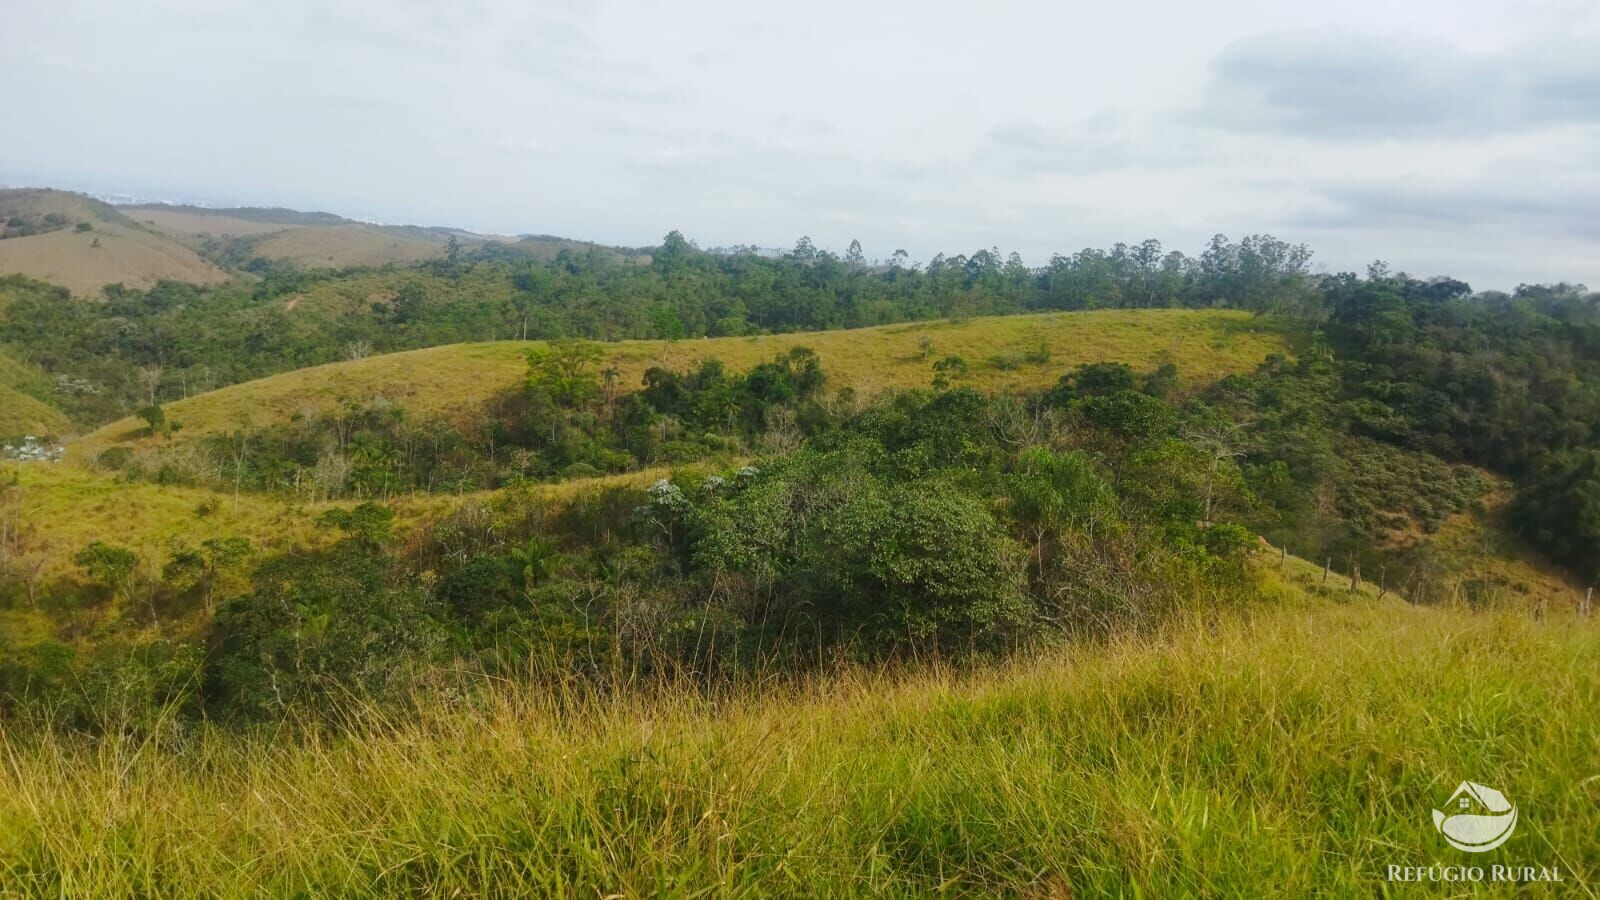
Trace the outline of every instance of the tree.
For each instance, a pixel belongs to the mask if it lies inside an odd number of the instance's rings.
[[[968,367],[964,359],[960,356],[950,355],[933,364],[934,375],[932,385],[935,390],[948,390],[954,381],[964,377],[968,371]]]
[[[159,433],[166,421],[164,410],[160,405],[153,404],[139,409],[137,415],[146,422],[149,433],[153,435]]]
[[[380,549],[392,538],[395,515],[392,509],[373,502],[364,502],[349,510],[334,508],[322,514],[318,520],[319,524],[338,528],[358,545],[374,552]]]
[[[1042,567],[1048,562],[1050,540],[1068,530],[1077,530],[1093,535],[1117,519],[1116,495],[1095,470],[1090,457],[1079,451],[1059,453],[1037,446],[1024,451],[1019,457],[1015,471],[1007,477],[1006,492],[1011,517],[1029,533],[1037,564]]]
[[[220,581],[238,570],[254,550],[249,541],[241,537],[207,538],[198,549],[178,547],[163,569],[163,580],[181,590],[200,589],[204,610],[212,613],[217,588]]]
[[[521,545],[512,547],[507,556],[508,568],[514,582],[526,593],[553,575],[555,561],[557,557],[556,546],[553,541],[535,536],[530,538]]]
[[[139,560],[138,555],[127,548],[95,541],[82,548],[73,558],[75,564],[82,568],[91,579],[106,589],[113,599],[131,595],[132,577]]]
[[[603,357],[601,348],[593,343],[581,341],[554,341],[544,348],[528,351],[528,370],[525,383],[531,392],[548,396],[557,406],[570,409],[581,406],[598,396],[598,388],[588,371]]]
[[[692,243],[679,231],[674,229],[663,238],[661,246],[652,253],[651,266],[664,274],[672,274],[683,270],[696,250]]]
[[[158,364],[150,364],[140,368],[137,373],[139,383],[145,394],[148,406],[153,406],[157,404],[157,397],[163,376],[163,367]]]

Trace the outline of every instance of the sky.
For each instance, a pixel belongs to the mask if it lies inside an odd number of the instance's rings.
[[[702,246],[791,246],[802,234],[837,252],[858,238],[870,259],[904,248],[916,259],[995,246],[1042,265],[1052,253],[1157,238],[1168,248],[1197,254],[1211,235],[1265,233],[1310,245],[1327,271],[1360,271],[1375,258],[1419,277],[1450,273],[1481,289],[1566,280],[1600,288],[1600,0],[1252,2],[815,2],[776,4],[706,0],[582,4],[573,0],[0,0],[7,50],[0,60],[0,181],[191,202],[319,209],[382,222],[448,225],[497,234],[538,233],[645,246],[677,228]]]

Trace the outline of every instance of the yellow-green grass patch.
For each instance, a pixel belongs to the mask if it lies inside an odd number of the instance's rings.
[[[719,359],[739,371],[800,346],[817,351],[832,389],[849,387],[864,395],[930,384],[933,362],[951,355],[963,357],[970,373],[959,381],[989,391],[1043,389],[1080,362],[1121,361],[1145,371],[1170,360],[1188,385],[1204,384],[1227,374],[1251,371],[1270,354],[1291,352],[1290,331],[1280,323],[1230,310],[1108,310],[981,318],[958,322],[940,321],[825,332],[671,341],[626,341],[602,344],[605,366],[616,366],[622,386],[637,386],[648,366],[688,369],[707,359]],[[229,387],[169,404],[166,417],[181,424],[181,438],[282,422],[299,413],[329,409],[344,401],[366,402],[381,397],[423,417],[480,408],[489,398],[520,384],[526,372],[526,353],[540,342],[505,341],[444,346],[309,368]],[[83,438],[75,451],[82,459],[115,444],[149,442],[143,424],[126,418]],[[1048,362],[1028,362],[1022,357],[1041,348],[1048,352]]]
[[[1175,625],[1162,634],[1058,648],[983,671],[849,672],[793,684],[765,683],[714,695],[669,685],[648,697],[498,683],[483,703],[420,700],[416,708],[372,710],[350,732],[293,739],[281,728],[243,734],[209,724],[170,743],[0,731],[0,889],[35,895],[818,896],[1374,896],[1388,893],[1387,867],[1475,864],[1444,843],[1430,816],[1465,779],[1501,789],[1520,809],[1518,829],[1489,862],[1561,869],[1561,885],[1473,885],[1474,894],[1578,894],[1600,874],[1600,787],[1593,708],[1600,691],[1600,623],[1383,602],[1288,598],[1273,609]]]

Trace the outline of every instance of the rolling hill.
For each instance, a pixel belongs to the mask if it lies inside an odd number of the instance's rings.
[[[402,266],[444,258],[452,238],[466,251],[489,247],[506,256],[551,260],[564,250],[604,252],[616,260],[646,261],[649,256],[633,251],[547,235],[491,236],[454,228],[372,224],[324,212],[306,212],[282,208],[218,208],[161,204],[114,206],[81,194],[45,188],[0,189],[0,275],[19,274],[68,288],[76,295],[94,297],[113,282],[143,290],[164,279],[207,286],[229,280],[255,260],[290,263],[305,269]]]
[[[212,208],[180,205],[146,204],[120,208],[132,219],[215,259],[241,264],[257,258],[292,263],[307,269],[406,265],[443,258],[453,237],[464,251],[494,244],[502,252],[539,259],[553,259],[562,249],[585,251],[595,247],[624,258],[624,252],[592,243],[542,235],[513,237],[480,234],[460,229],[406,225],[384,225],[354,220],[324,212],[306,212],[277,208]]]
[[[645,369],[657,365],[682,370],[714,357],[741,371],[799,345],[816,350],[832,385],[870,395],[889,389],[927,386],[935,360],[957,354],[969,363],[968,383],[980,388],[1010,390],[1045,387],[1077,363],[1121,360],[1143,371],[1171,361],[1187,381],[1201,385],[1229,373],[1251,371],[1270,354],[1291,352],[1289,333],[1272,320],[1233,311],[1189,310],[1104,310],[916,323],[840,331],[673,341],[627,341],[602,344],[606,366],[616,367],[620,385],[637,385]],[[526,352],[538,342],[506,341],[444,346],[313,367],[229,387],[171,403],[167,415],[182,424],[183,439],[287,419],[312,406],[327,409],[346,399],[365,401],[380,396],[405,408],[412,417],[447,416],[452,410],[478,407],[495,395],[520,384],[526,370]],[[84,457],[117,444],[137,444],[148,439],[140,421],[126,418],[93,432],[75,445],[74,453]],[[1025,363],[1025,355],[1043,349],[1048,363]]]
[[[137,221],[195,249],[216,257],[242,262],[259,257],[274,261],[288,261],[307,268],[337,268],[413,263],[444,257],[449,238],[454,234],[465,248],[484,243],[483,237],[442,229],[383,226],[349,220],[329,213],[253,208],[216,209],[188,206],[142,205],[122,208],[125,213]]]
[[[0,239],[0,275],[20,274],[62,286],[81,296],[96,296],[108,284],[119,283],[132,288],[147,288],[164,279],[201,284],[216,284],[231,277],[227,271],[202,258],[194,249],[134,221],[111,206],[83,195],[44,189],[0,190],[0,221],[35,223],[28,234]]]

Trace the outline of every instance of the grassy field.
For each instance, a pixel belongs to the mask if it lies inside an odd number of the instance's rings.
[[[64,433],[70,426],[64,415],[48,405],[7,385],[0,383],[0,436],[41,435],[52,435]]]
[[[294,221],[288,217],[275,221],[261,216],[247,218],[231,214],[229,210],[207,210],[189,207],[166,208],[145,206],[127,209],[128,216],[190,246],[198,246],[207,239],[247,239],[250,255],[276,260],[287,260],[309,268],[337,268],[411,263],[444,257],[447,235],[422,229],[393,229],[352,221],[317,223]]]
[[[19,274],[66,287],[78,295],[98,296],[105,284],[120,283],[132,288],[147,288],[164,279],[211,285],[228,279],[230,274],[199,257],[190,247],[136,223],[104,203],[63,191],[0,191],[0,209],[13,207],[31,212],[55,212],[67,217],[74,225],[46,233],[0,240],[0,274]],[[80,222],[88,222],[92,230],[79,232],[73,227]]]
[[[137,206],[124,208],[123,213],[138,222],[180,239],[194,241],[209,238],[247,237],[277,233],[290,226],[284,223],[231,215],[225,210],[214,210],[192,207]]]
[[[92,540],[112,540],[151,559],[163,559],[175,542],[195,545],[208,538],[238,536],[267,552],[312,545],[332,537],[318,529],[314,520],[329,508],[354,506],[356,502],[302,503],[279,496],[246,492],[238,495],[201,488],[132,481],[70,465],[0,464],[0,481],[9,485],[25,515],[23,531],[31,545],[48,551],[47,577],[72,573],[71,555]],[[671,472],[660,466],[618,475],[573,479],[556,484],[531,486],[531,496],[556,502],[608,484],[647,485]],[[398,495],[386,503],[396,511],[401,528],[489,494],[461,495]]]
[[[43,372],[0,354],[0,439],[28,434],[41,435],[57,435],[65,433],[71,428],[65,415],[41,399],[50,395],[51,383]]]
[[[845,331],[677,341],[628,341],[604,344],[605,366],[616,366],[622,386],[637,386],[646,367],[661,365],[682,370],[714,357],[741,370],[800,345],[816,350],[833,387],[851,386],[861,394],[930,384],[933,361],[949,355],[961,355],[971,367],[967,382],[986,391],[1045,387],[1078,363],[1122,360],[1143,371],[1170,360],[1188,384],[1205,384],[1224,374],[1251,371],[1269,354],[1291,352],[1288,333],[1272,321],[1233,311],[1185,310],[1107,310],[905,324]],[[538,342],[505,341],[438,347],[310,368],[229,387],[168,405],[168,418],[182,423],[183,438],[283,420],[311,406],[327,409],[346,399],[364,402],[380,396],[404,406],[412,416],[447,415],[451,410],[477,408],[493,395],[520,384],[526,370],[525,353]],[[142,423],[128,418],[100,429],[77,443],[78,454],[89,454],[115,444],[147,441]],[[993,357],[1031,352],[1043,345],[1050,361],[1007,368]]]
[[[389,264],[408,264],[444,257],[446,247],[446,236],[428,233],[406,234],[365,225],[353,223],[348,225],[299,227],[281,231],[252,243],[252,253],[272,259],[292,261],[309,268],[325,267],[378,266]]]
[[[356,502],[300,503],[279,496],[244,493],[238,496],[206,489],[128,481],[67,464],[0,464],[0,533],[10,536],[8,547],[25,570],[37,562],[37,587],[82,582],[83,574],[73,561],[74,554],[94,540],[111,542],[137,553],[141,572],[157,572],[179,546],[196,547],[209,538],[241,537],[251,542],[256,559],[298,548],[317,548],[336,541],[338,532],[317,525],[317,518],[332,507],[351,508]],[[130,629],[125,635],[196,640],[209,624],[209,615],[201,607],[163,608],[155,621],[135,607],[86,610],[72,604],[43,603],[35,607],[20,601],[0,609],[0,634],[23,644],[48,638],[89,649],[115,631]],[[414,532],[421,524],[466,504],[489,501],[489,493],[462,495],[403,495],[388,500],[402,534]],[[667,468],[651,468],[629,473],[530,486],[527,495],[533,501],[559,503],[585,491],[613,485],[645,486],[671,473]]]
[[[241,210],[146,206],[124,208],[130,217],[194,248],[209,240],[244,240],[249,255],[294,262],[304,268],[342,268],[356,266],[404,265],[444,257],[451,232],[442,229],[381,225],[342,219],[336,216],[280,210]],[[471,250],[493,240],[512,250],[537,259],[554,259],[563,248],[584,253],[601,245],[547,236],[522,237],[474,234],[456,230],[455,234],[463,249]]]
[[[205,261],[188,248],[154,233],[108,224],[86,233],[65,229],[44,234],[0,241],[0,274],[18,274],[66,287],[77,295],[98,296],[105,285],[119,282],[130,288],[147,289],[160,280],[175,280],[201,284],[219,283],[231,276]]]
[[[350,732],[291,740],[278,733],[243,734],[207,727],[144,741],[90,742],[0,731],[0,891],[53,896],[416,895],[859,895],[1178,896],[1414,894],[1382,882],[1388,865],[1559,866],[1563,884],[1533,887],[1534,894],[1583,895],[1600,875],[1600,665],[1600,622],[1408,605],[1316,587],[1317,571],[1298,564],[1263,572],[1274,603],[1107,644],[1063,646],[977,673],[924,668],[912,676],[850,671],[804,683],[754,685],[713,696],[672,688],[621,697],[513,686],[496,687],[485,702],[365,714]],[[1434,830],[1430,814],[1466,779],[1497,787],[1519,805],[1520,823],[1508,844],[1485,855],[1453,851]]]

